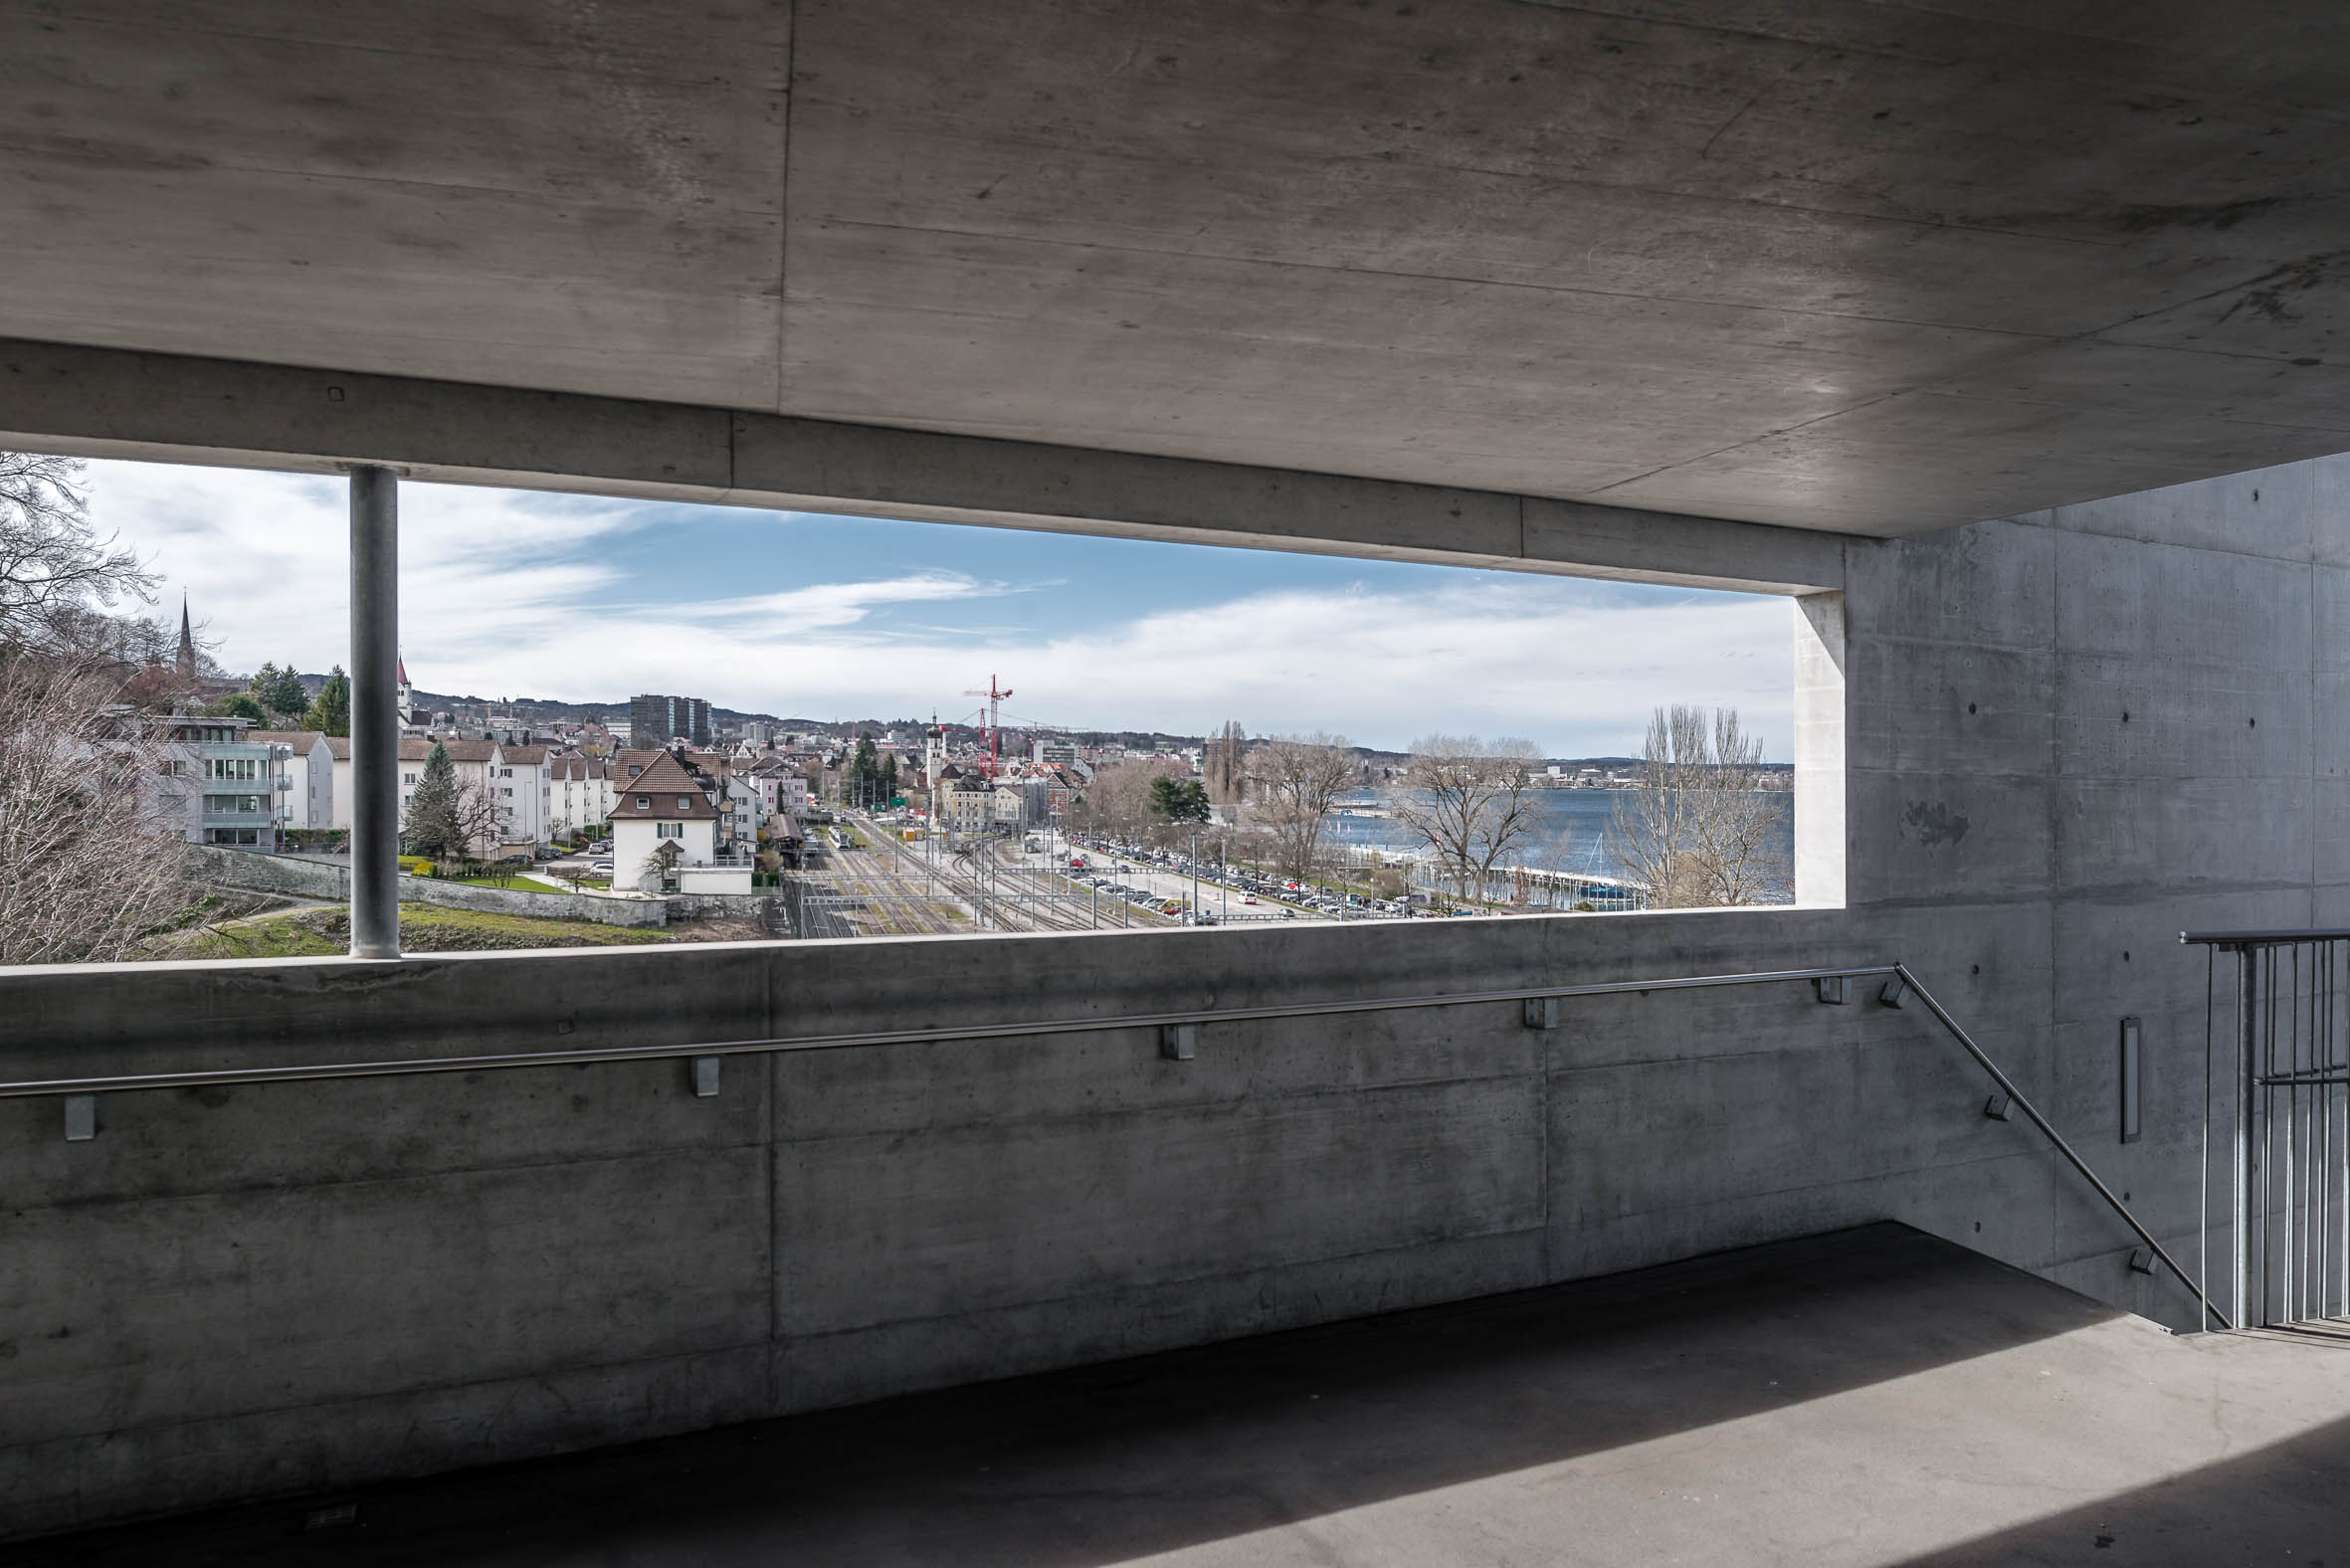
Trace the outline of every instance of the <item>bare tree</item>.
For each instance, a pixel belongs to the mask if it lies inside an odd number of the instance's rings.
[[[1530,864],[1544,874],[1545,904],[1557,907],[1559,889],[1570,871],[1575,849],[1575,836],[1571,828],[1560,826],[1547,839],[1539,840],[1531,853]]]
[[[1791,870],[1781,840],[1783,793],[1776,793],[1764,767],[1761,737],[1742,729],[1736,708],[1723,707],[1713,710],[1711,764],[1696,823],[1699,862],[1710,903],[1736,906],[1766,901],[1786,890]]]
[[[1780,842],[1781,796],[1769,790],[1759,738],[1743,729],[1736,708],[1703,709],[1677,704],[1655,710],[1645,739],[1641,782],[1615,800],[1610,834],[1619,859],[1646,889],[1650,907],[1721,906],[1761,902],[1784,887],[1788,869]]]
[[[20,653],[0,660],[0,964],[111,961],[138,954],[143,941],[187,914],[194,900],[185,879],[188,824],[199,785],[192,748],[175,743],[168,729],[112,704],[118,680]]]
[[[1230,720],[1207,739],[1204,751],[1204,779],[1211,801],[1216,804],[1237,804],[1242,798],[1245,782],[1247,740],[1245,731],[1237,720]]]
[[[156,583],[132,552],[97,535],[89,521],[82,485],[86,467],[81,461],[48,455],[0,452],[0,649],[56,656],[81,656],[107,642],[104,611],[122,600],[145,601]]]
[[[467,777],[456,784],[452,814],[463,844],[476,858],[486,857],[503,842],[503,828],[499,807],[491,790],[479,779]]]
[[[1284,877],[1301,880],[1313,874],[1320,864],[1327,816],[1336,798],[1356,783],[1358,766],[1344,736],[1325,733],[1273,737],[1249,754],[1245,787],[1252,822],[1269,838],[1274,867]]]
[[[1643,888],[1649,908],[1685,907],[1701,902],[1702,877],[1695,860],[1697,837],[1694,826],[1700,777],[1708,758],[1708,738],[1702,715],[1696,708],[1678,704],[1654,710],[1644,742],[1640,781],[1634,788],[1617,793],[1612,805],[1610,838],[1617,857],[1631,880]]]
[[[1528,839],[1537,825],[1532,769],[1539,753],[1530,741],[1506,736],[1487,742],[1475,736],[1432,734],[1416,740],[1395,805],[1397,816],[1426,842],[1465,902],[1486,882],[1494,868]]]
[[[1079,801],[1073,805],[1073,817],[1081,828],[1126,840],[1140,840],[1149,835],[1155,824],[1150,807],[1152,782],[1159,777],[1180,776],[1181,772],[1174,764],[1134,761],[1101,768],[1083,790]]]
[[[676,840],[664,840],[639,863],[637,885],[640,890],[658,893],[666,887],[668,878],[675,870],[683,857],[683,852]]]

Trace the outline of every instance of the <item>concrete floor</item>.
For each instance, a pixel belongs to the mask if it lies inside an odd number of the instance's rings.
[[[639,1446],[0,1549],[0,1561],[24,1564],[442,1564],[454,1568],[772,1564],[2350,1564],[2350,1339],[2323,1333],[2178,1337],[1922,1234],[1887,1224],[1578,1284]],[[350,1523],[311,1522],[317,1511],[356,1503]]]

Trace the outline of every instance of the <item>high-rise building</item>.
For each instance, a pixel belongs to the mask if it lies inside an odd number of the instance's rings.
[[[633,745],[646,749],[662,747],[679,738],[698,747],[710,746],[712,739],[708,701],[701,698],[639,693],[630,703],[630,738]]]

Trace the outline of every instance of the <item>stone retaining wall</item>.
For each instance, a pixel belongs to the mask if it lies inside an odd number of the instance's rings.
[[[658,927],[667,925],[670,911],[665,901],[607,897],[594,894],[495,888],[404,876],[400,880],[401,900],[539,918],[574,919],[625,927]],[[189,854],[201,877],[240,888],[333,899],[349,898],[348,864],[213,846],[189,846]],[[756,899],[733,900],[756,905]]]

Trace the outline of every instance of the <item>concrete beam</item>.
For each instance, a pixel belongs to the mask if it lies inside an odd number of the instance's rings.
[[[97,457],[321,472],[379,463],[424,480],[1302,551],[1790,594],[1842,589],[1846,535],[1488,491],[751,413],[733,410],[0,338],[0,446]]]

